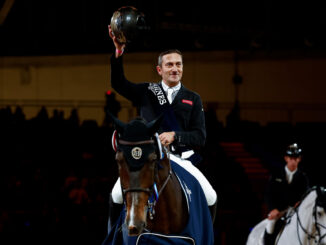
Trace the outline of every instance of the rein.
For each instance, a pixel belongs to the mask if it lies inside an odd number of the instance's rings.
[[[155,211],[155,206],[157,202],[160,195],[166,186],[168,182],[172,175],[171,165],[170,164],[170,159],[169,162],[169,173],[161,188],[159,192],[157,192],[157,189],[155,181],[153,186],[155,191],[152,195],[148,200],[148,205],[149,217],[152,221],[154,219]]]
[[[312,214],[314,218],[314,223],[317,234],[313,233],[309,233],[304,227],[299,216],[299,209],[301,205],[301,204],[297,207],[293,209],[291,210],[293,210],[290,214],[285,217],[286,221],[286,225],[288,225],[291,221],[291,220],[295,213],[297,216],[297,235],[300,245],[303,245],[302,241],[301,241],[299,232],[300,228],[307,235],[308,239],[308,240],[313,239],[314,239],[315,244],[319,245],[323,245],[325,243],[321,243],[322,241],[326,236],[326,231],[322,236],[321,233],[320,228],[322,228],[326,230],[326,226],[318,222],[317,217],[317,197],[313,208],[313,212]],[[302,199],[303,200],[310,192],[312,188],[311,189],[307,191]],[[281,234],[275,243],[276,244],[278,244],[280,239]],[[282,231],[283,233],[284,229],[284,227]]]
[[[316,201],[313,210],[313,216],[315,221],[314,224],[317,232],[316,236],[315,234],[310,234],[303,226],[301,220],[299,216],[298,208],[294,210],[297,215],[297,233],[298,239],[301,245],[303,244],[300,238],[299,232],[299,228],[307,235],[308,239],[308,240],[313,239],[314,239],[316,244],[321,244],[322,239],[326,236],[326,234],[325,232],[322,236],[321,234],[320,227],[326,229],[326,227],[318,222],[317,217],[317,206]]]

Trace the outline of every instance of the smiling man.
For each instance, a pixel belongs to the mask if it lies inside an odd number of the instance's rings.
[[[205,145],[206,133],[204,112],[202,102],[200,96],[196,93],[186,88],[181,82],[183,71],[183,58],[181,52],[175,49],[166,51],[159,55],[156,69],[162,80],[156,83],[141,83],[135,84],[126,79],[123,69],[123,62],[122,58],[124,51],[125,44],[119,43],[109,27],[109,34],[112,39],[116,49],[115,55],[111,56],[111,85],[117,92],[129,100],[140,109],[140,116],[149,122],[161,115],[165,116],[164,117],[159,134],[159,139],[164,146],[169,146],[171,151],[170,158],[188,171],[197,179],[201,186],[207,199],[207,203],[210,209],[214,221],[215,216],[217,196],[216,193],[206,178],[192,163],[197,164],[200,160],[200,156],[195,151]],[[114,203],[122,203],[122,197],[120,185],[118,181],[112,191],[112,198]]]

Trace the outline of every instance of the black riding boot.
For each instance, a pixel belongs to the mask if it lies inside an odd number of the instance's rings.
[[[217,204],[217,200],[213,205],[207,207],[209,207],[209,210],[211,214],[212,221],[213,225],[215,220],[216,214]]]
[[[274,241],[275,237],[274,234],[270,234],[266,232],[266,231],[265,229],[264,238],[264,245],[274,245]]]
[[[111,226],[115,224],[115,223],[119,217],[121,213],[123,206],[123,204],[114,203],[112,197],[112,195],[110,195],[109,206],[109,227],[113,227]]]

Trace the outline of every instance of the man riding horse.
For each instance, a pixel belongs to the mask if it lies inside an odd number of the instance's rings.
[[[285,215],[283,217],[282,222],[283,226],[280,232],[276,231],[275,227],[274,233],[277,238],[275,241],[270,241],[270,244],[285,245],[293,244],[308,245],[321,245],[326,244],[326,189],[322,186],[314,186],[308,190],[302,197],[297,207],[293,208],[288,208]],[[257,224],[249,233],[246,245],[265,245],[264,236],[265,229],[270,221],[266,218]]]
[[[124,205],[125,209],[119,215],[118,219],[110,223],[109,230],[103,245],[118,245],[125,244],[131,245],[150,244],[154,245],[165,244],[183,244],[214,245],[213,225],[204,193],[199,183],[189,172],[184,170],[176,161],[170,160],[169,153],[161,144],[157,132],[161,124],[162,116],[150,122],[147,122],[140,116],[126,124],[111,115],[116,130],[112,138],[113,147],[116,152],[116,160],[118,167]]]
[[[196,93],[186,88],[181,84],[181,80],[183,72],[183,65],[182,54],[177,50],[170,50],[163,53],[159,56],[157,68],[158,74],[162,77],[162,81],[158,83],[142,83],[136,84],[127,80],[124,75],[122,57],[125,48],[125,44],[119,43],[109,25],[109,34],[113,41],[116,50],[115,54],[111,58],[111,85],[117,92],[131,101],[140,108],[140,115],[147,121],[151,121],[163,114],[164,118],[161,125],[159,138],[163,146],[169,146],[171,151],[170,158],[176,162],[190,173],[197,179],[201,186],[205,195],[211,214],[213,220],[215,219],[217,196],[215,191],[205,177],[192,163],[198,163],[201,157],[193,151],[197,147],[204,147],[206,136],[204,112],[200,96]],[[110,220],[114,221],[122,207],[123,200],[119,178],[111,192],[110,211]]]
[[[265,245],[270,245],[274,244],[275,239],[282,226],[279,222],[279,219],[285,214],[288,207],[296,207],[304,194],[305,194],[308,188],[308,179],[304,173],[297,168],[301,160],[302,150],[296,142],[287,147],[284,158],[286,165],[282,168],[274,171],[269,181],[266,193],[266,201],[269,209],[268,220],[264,236],[264,241]]]

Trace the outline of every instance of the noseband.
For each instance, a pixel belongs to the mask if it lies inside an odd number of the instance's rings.
[[[172,172],[170,162],[169,163],[169,173],[162,186],[160,190],[158,192],[157,187],[157,186],[155,182],[153,184],[150,188],[140,188],[142,187],[129,188],[125,189],[121,186],[123,194],[123,198],[125,202],[125,195],[129,192],[144,192],[149,194],[148,205],[149,218],[152,220],[154,218],[155,212],[155,206],[157,202],[160,195],[166,186],[168,182],[172,175]],[[152,140],[149,140],[133,142],[122,140],[118,140],[119,144],[123,145],[127,145],[131,146],[136,145],[155,144],[155,141],[151,139]],[[156,162],[157,166],[159,164],[161,160],[157,160]]]

